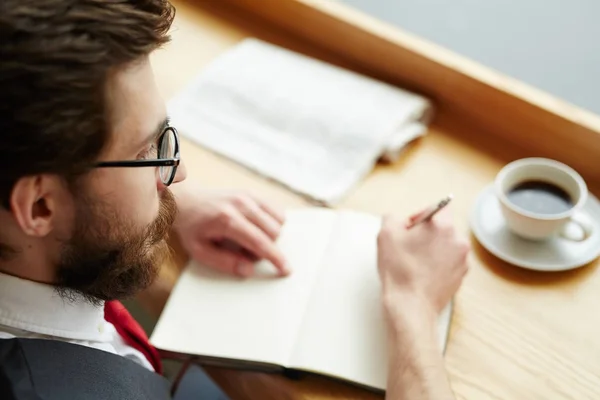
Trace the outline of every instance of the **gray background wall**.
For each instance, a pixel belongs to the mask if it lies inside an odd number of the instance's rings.
[[[541,89],[574,104],[600,114],[600,0],[340,0],[354,7],[490,67]]]

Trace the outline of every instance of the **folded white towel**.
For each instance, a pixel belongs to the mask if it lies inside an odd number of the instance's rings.
[[[188,86],[169,103],[169,111],[174,125],[185,135],[194,141],[245,166],[279,182],[317,202],[331,205],[337,202],[372,169],[377,160],[394,161],[408,142],[426,133],[427,118],[431,115],[431,104],[427,99],[398,88],[255,39],[246,39],[216,59]]]

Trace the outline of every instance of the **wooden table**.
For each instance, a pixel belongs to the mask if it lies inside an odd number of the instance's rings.
[[[493,257],[473,240],[474,250],[470,259],[470,271],[456,298],[455,312],[446,355],[446,364],[453,388],[458,399],[600,399],[600,393],[600,275],[597,271],[598,262],[574,271],[557,273],[538,273],[513,267]],[[516,145],[511,137],[503,138],[472,127],[449,108],[442,107],[428,135],[409,149],[396,164],[378,167],[340,206],[375,213],[391,213],[408,214],[448,192],[455,193],[454,211],[459,229],[469,235],[467,218],[477,194],[490,183],[501,166],[512,159],[539,154],[530,147]],[[172,34],[173,42],[152,56],[157,78],[164,97],[169,99],[212,59],[244,38],[250,36],[259,37],[340,65],[353,67],[348,61],[298,38],[253,21],[242,14],[217,6],[215,2],[175,2],[178,11]],[[381,396],[315,376],[294,382],[278,376],[246,372],[210,369],[212,376],[236,399],[374,399]],[[183,153],[190,179],[207,188],[237,188],[250,190],[285,206],[305,205],[304,200],[282,188],[185,140]],[[159,282],[141,298],[155,314],[159,313],[178,273],[177,269],[165,269]],[[596,181],[589,183],[593,193],[599,194]]]

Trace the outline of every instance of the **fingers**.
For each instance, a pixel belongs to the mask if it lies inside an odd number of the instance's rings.
[[[247,218],[269,236],[272,240],[276,240],[279,235],[284,219],[284,214],[279,210],[253,197],[240,196],[233,199],[233,205]]]
[[[237,215],[235,213],[232,215],[228,215],[225,224],[223,233],[224,237],[237,243],[245,249],[255,255],[260,259],[265,259],[269,261],[274,265],[281,275],[285,275],[289,274],[284,258],[280,250],[276,247],[275,243],[264,231],[260,229],[241,214]]]
[[[253,199],[248,197],[241,196],[233,199],[234,206],[251,222],[259,228],[272,240],[276,240],[280,232],[282,223],[261,207],[260,204]]]
[[[232,251],[218,246],[209,242],[199,242],[191,251],[192,258],[202,260],[202,262],[208,266],[222,271],[231,274],[237,275],[241,277],[247,277],[253,274],[254,270],[254,263],[250,260],[244,257],[242,253]]]
[[[253,196],[252,198],[258,205],[262,210],[268,214],[273,218],[281,225],[285,222],[285,213],[280,209],[264,201],[259,198]]]
[[[435,220],[444,224],[452,221],[451,205],[448,205],[434,215],[431,219],[436,219]],[[432,212],[435,208],[433,207],[429,207],[412,215],[411,215],[406,223],[406,227],[411,227],[422,218],[425,217]]]
[[[429,207],[425,209],[418,212],[414,214],[409,217],[408,222],[413,223],[423,217],[428,213],[431,212],[431,207]]]

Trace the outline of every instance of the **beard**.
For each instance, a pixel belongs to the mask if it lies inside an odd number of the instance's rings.
[[[119,215],[107,205],[88,197],[78,195],[75,225],[71,238],[64,243],[57,269],[57,290],[61,297],[71,300],[80,297],[93,304],[100,305],[102,301],[126,299],[148,287],[155,279],[161,266],[169,252],[167,237],[176,215],[177,210],[173,194],[166,188],[162,193],[158,217],[142,230],[124,222],[125,218]]]

